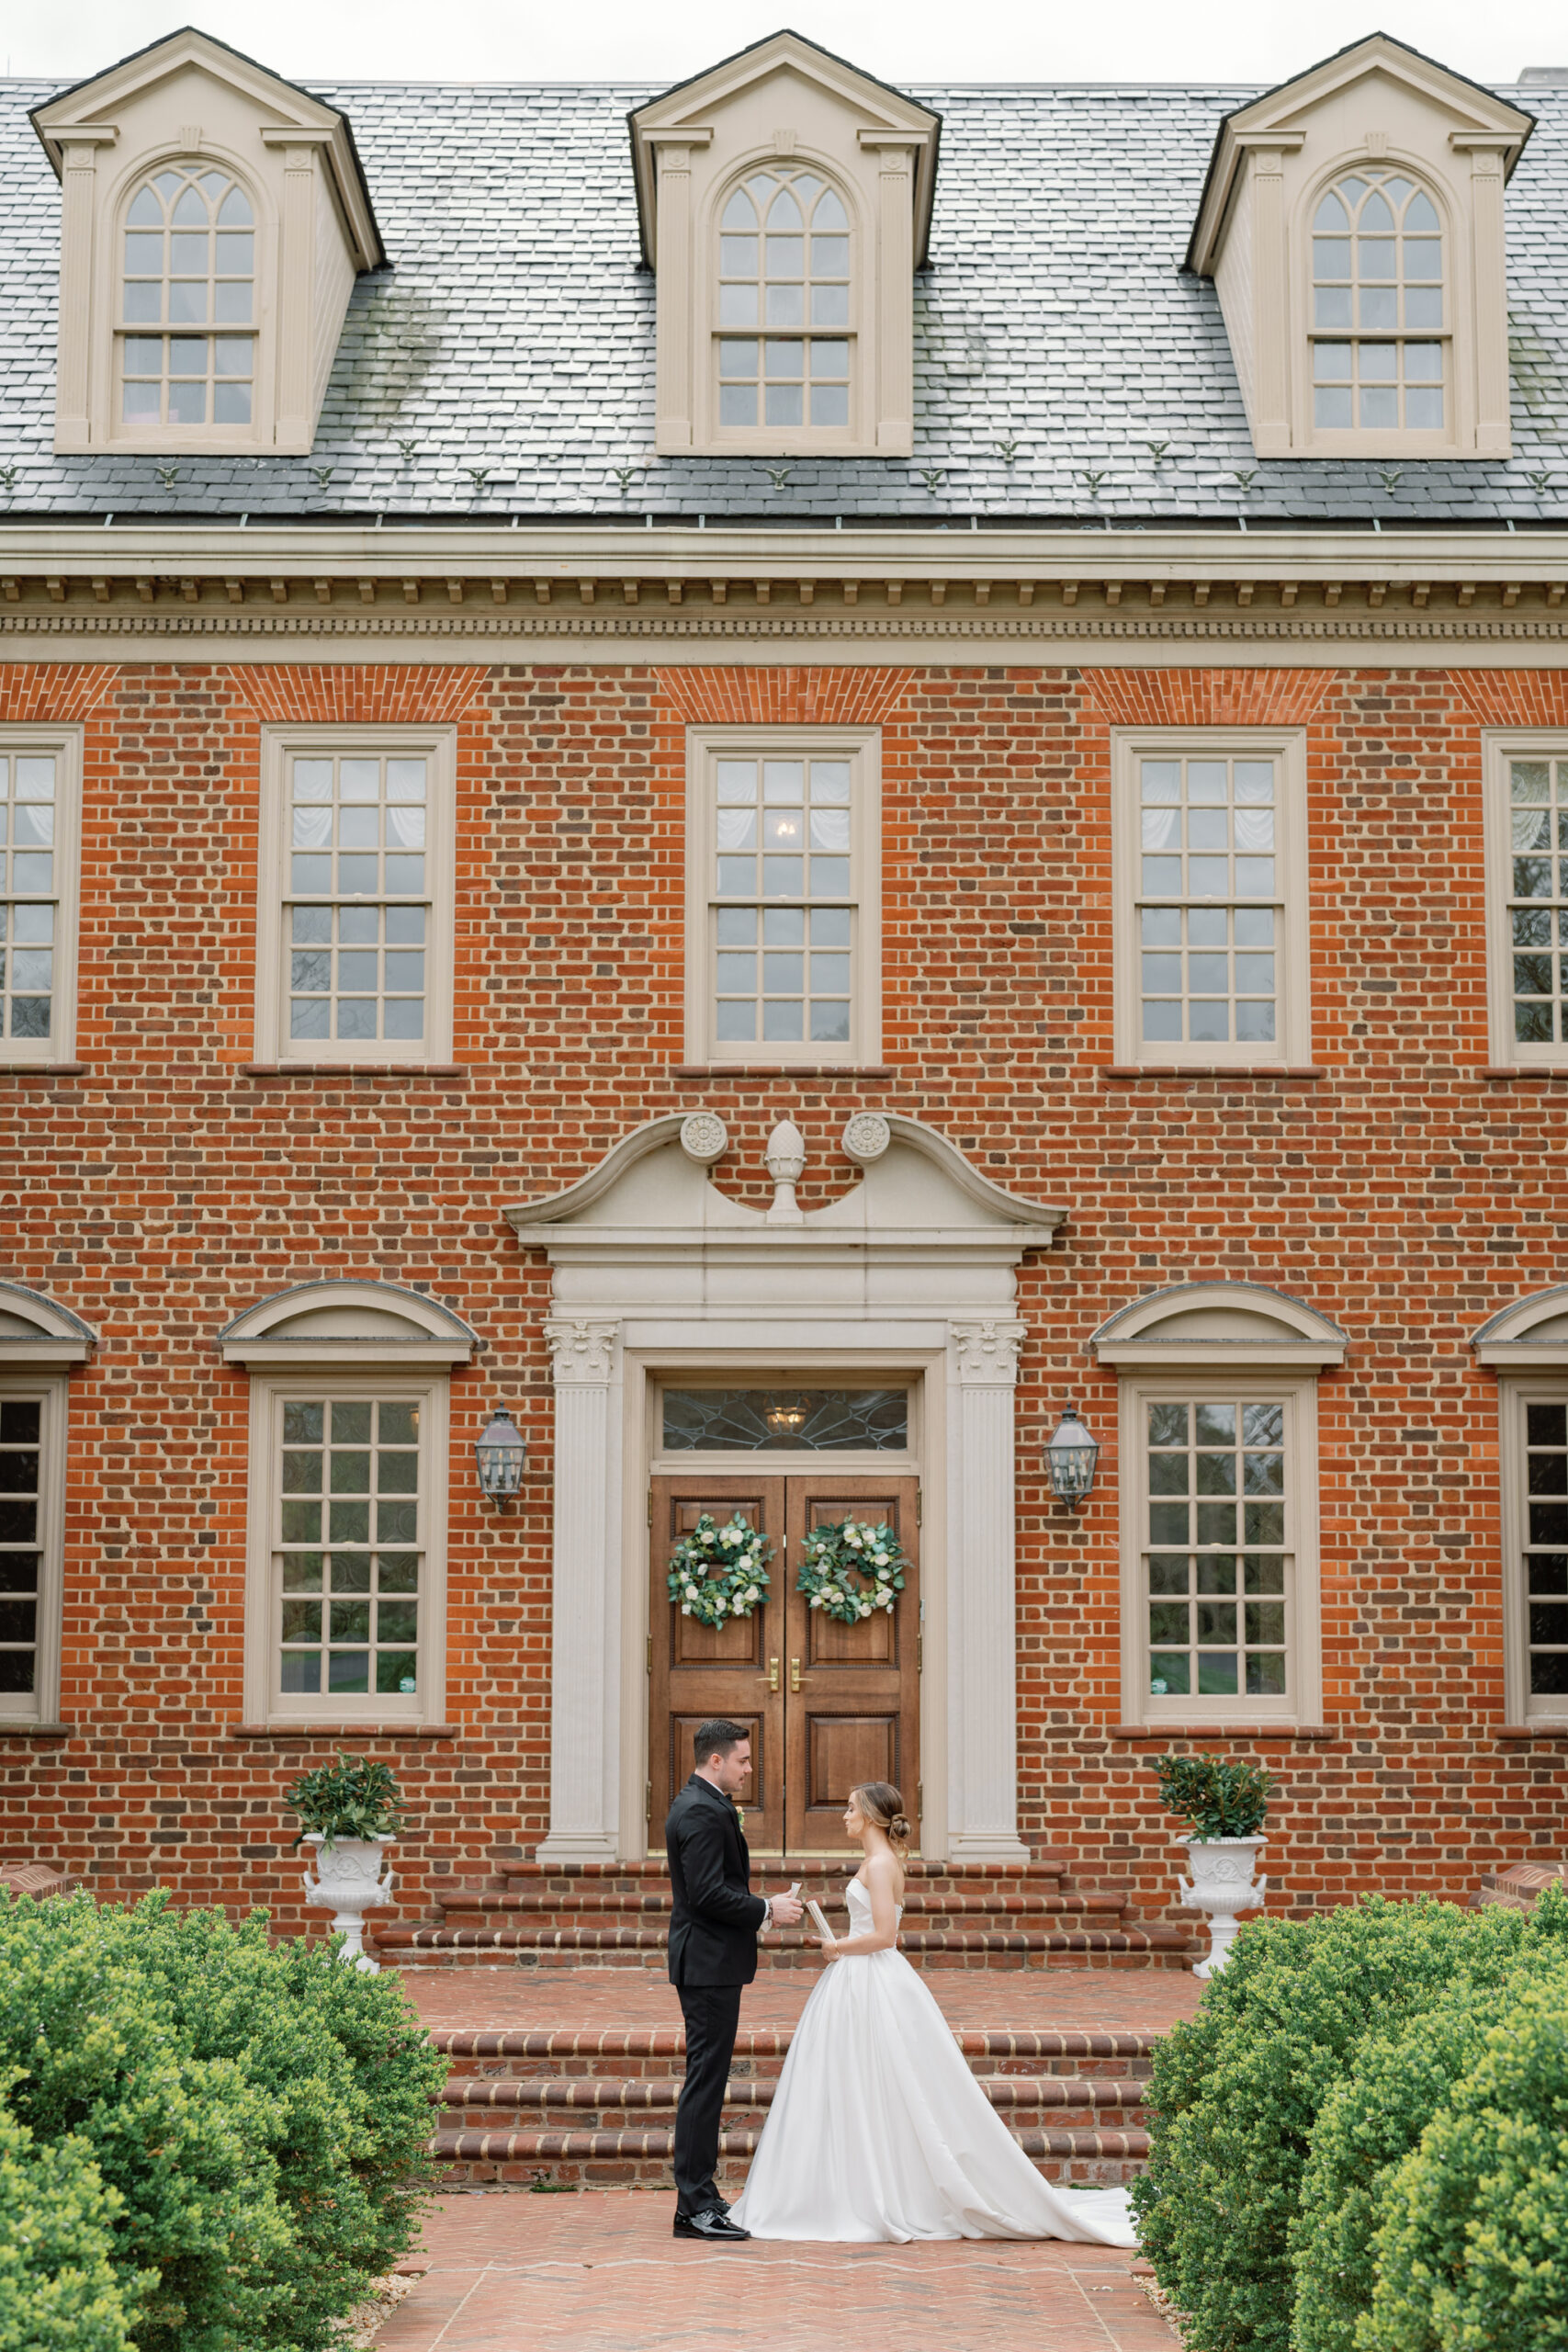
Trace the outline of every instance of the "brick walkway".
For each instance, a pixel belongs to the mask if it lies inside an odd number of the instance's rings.
[[[896,2344],[899,2352],[1175,2352],[1176,2339],[1130,2276],[1133,2255],[1066,2244],[953,2244],[863,2248],[758,2244],[718,2251],[671,2238],[671,2194],[592,2192],[575,2196],[472,2195],[445,2199],[424,2226],[431,2267],[375,2339],[379,2352],[717,2352],[751,2341],[792,2352],[880,2352]]]
[[[536,2026],[678,2027],[681,2018],[675,1994],[660,1972],[596,1968],[522,1970],[505,1967],[405,1973],[402,1979],[425,2025],[433,2031],[457,2030],[504,2030]],[[934,1971],[924,1979],[953,2026],[1161,2031],[1197,2012],[1202,1984],[1188,1973],[1157,1968],[1054,1969],[1010,1972]],[[741,2014],[742,2028],[793,2027],[815,1982],[815,1971],[763,1973],[745,1992]]]

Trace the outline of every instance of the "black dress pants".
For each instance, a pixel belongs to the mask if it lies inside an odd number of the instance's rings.
[[[713,2205],[720,2196],[714,2178],[718,2158],[721,2119],[744,1986],[738,1984],[720,1985],[678,1985],[686,2034],[686,2072],[674,2121],[673,2166],[679,2215],[694,2214]]]

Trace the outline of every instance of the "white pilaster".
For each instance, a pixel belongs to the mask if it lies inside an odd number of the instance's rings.
[[[1029,1859],[1017,1829],[1014,1399],[1019,1349],[1028,1327],[1016,1320],[950,1322],[948,1357],[948,1856],[951,1860],[1021,1861]]]
[[[544,1334],[552,1353],[555,1388],[554,1539],[552,1574],[551,1823],[537,1857],[545,1862],[609,1861],[617,1859],[620,1758],[620,1646],[621,1384],[618,1320],[563,1317],[546,1322]]]

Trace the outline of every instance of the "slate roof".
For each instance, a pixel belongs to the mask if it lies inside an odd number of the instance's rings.
[[[357,281],[310,458],[55,457],[52,443],[59,191],[27,116],[63,85],[11,79],[0,85],[0,477],[13,519],[87,514],[456,519],[807,521],[1185,524],[1561,522],[1568,489],[1568,87],[1503,90],[1539,119],[1506,194],[1515,453],[1509,461],[1257,460],[1213,286],[1179,273],[1219,118],[1259,93],[1237,86],[973,85],[910,90],[944,118],[930,266],[915,279],[916,453],[912,460],[798,460],[773,467],[752,457],[653,458],[655,280],[640,266],[626,114],[658,93],[638,85],[343,84],[316,93],[350,118],[391,263]]]

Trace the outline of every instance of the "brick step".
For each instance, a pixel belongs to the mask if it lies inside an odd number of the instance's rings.
[[[671,2116],[682,2088],[681,2078],[490,2077],[454,2075],[430,2103],[441,2109],[444,2128],[463,2130],[534,2129],[570,2114],[572,2131],[628,2129],[637,2114],[653,2112]],[[1005,2116],[1011,2130],[1144,2126],[1147,2086],[1145,2082],[1049,2075],[980,2075],[976,2076],[991,2105]],[[737,2129],[772,2105],[777,2089],[776,2079],[731,2078],[724,2102]]]
[[[602,2131],[455,2130],[436,2132],[428,2145],[451,2179],[540,2187],[649,2186],[668,2189],[673,2133],[667,2128],[632,2128]],[[1141,2129],[1029,2128],[1015,2132],[1019,2143],[1046,2177],[1118,2186],[1144,2170],[1149,2149],[1148,2134]],[[740,2187],[761,2135],[760,2127],[734,2126],[721,2132],[717,2183],[728,2191]]]
[[[618,2079],[678,2084],[684,2072],[684,2034],[679,2028],[538,2028],[487,2030],[440,2029],[431,2038],[450,2064],[449,2089],[459,2079],[512,2079],[518,2062],[543,2069],[557,2082],[602,2078],[612,2064]],[[1133,2081],[1147,2077],[1157,2036],[1152,2032],[1033,2029],[955,2029],[954,2039],[972,2071],[987,2076],[1055,2075],[1074,2080]],[[792,2030],[741,2027],[735,2042],[736,2078],[777,2079],[793,2038]]]
[[[372,1930],[376,1952],[401,1969],[494,1965],[506,1954],[518,1968],[594,1965],[663,1967],[667,1939],[661,1928],[429,1928],[378,1922]],[[931,1930],[915,1929],[900,1937],[899,1949],[911,1964],[923,1970],[961,1967],[1005,1970],[1057,1965],[1187,1965],[1196,1941],[1184,1928],[1155,1926],[1140,1929],[1124,1928]],[[818,1967],[821,1954],[815,1939],[787,1929],[758,1947],[763,1969]]]
[[[543,1890],[509,1893],[466,1887],[437,1894],[435,1903],[446,1920],[500,1925],[542,1918],[561,1926],[618,1920],[653,1924],[667,1919],[672,1905],[667,1881],[661,1891],[578,1890],[563,1894]],[[1083,1916],[1120,1917],[1125,1899],[1115,1892],[1061,1892],[1053,1885],[1021,1892],[963,1892],[934,1887],[910,1892],[905,1903],[906,1919],[1025,1919]],[[827,1901],[842,1904],[841,1890],[829,1888]]]
[[[500,1891],[521,1892],[535,1889],[565,1894],[581,1886],[636,1892],[652,1883],[668,1887],[668,1867],[661,1853],[640,1861],[542,1864],[533,1861],[507,1865],[503,1872],[486,1883]],[[1022,1863],[936,1861],[912,1857],[906,1865],[906,1883],[912,1888],[926,1883],[952,1883],[972,1892],[993,1885],[998,1890],[1059,1880],[1067,1873],[1069,1857],[1064,1852],[1043,1852]],[[753,1876],[771,1886],[780,1879],[832,1877],[859,1867],[853,1857],[839,1850],[784,1858],[752,1853]]]

